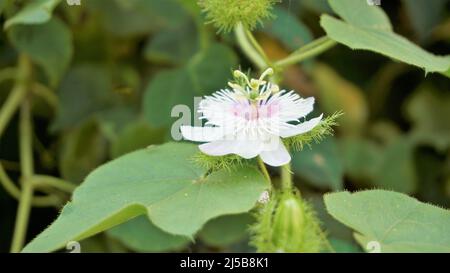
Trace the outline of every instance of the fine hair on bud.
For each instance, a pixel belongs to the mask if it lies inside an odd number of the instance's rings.
[[[263,20],[268,18],[272,18],[273,16],[271,12],[274,4],[282,0],[199,0],[198,4],[206,14],[207,23],[211,23],[217,28],[219,32],[230,32],[237,24],[242,23],[247,29],[251,30],[255,28],[259,22],[261,25]]]
[[[298,194],[291,192],[281,192],[275,191],[272,196],[269,202],[256,213],[257,222],[250,229],[252,235],[251,242],[256,248],[258,252],[302,253],[316,253],[326,250],[327,242],[326,237],[320,227],[320,224],[313,210],[308,203],[301,199]]]

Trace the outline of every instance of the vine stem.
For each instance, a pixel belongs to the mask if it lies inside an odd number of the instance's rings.
[[[20,200],[21,195],[21,191],[20,190],[7,174],[1,163],[0,164],[0,183],[9,194],[14,198],[18,200]],[[56,206],[56,205],[60,204],[60,200],[57,197],[53,196],[40,196],[36,197],[33,197],[32,201],[31,201],[33,206],[40,207]]]
[[[72,193],[75,189],[76,185],[56,177],[49,176],[45,175],[35,175],[29,180],[31,180],[36,188],[43,187],[53,187],[60,190],[68,193]]]
[[[259,54],[263,59],[265,63],[265,67],[264,68],[268,66],[271,67],[273,66],[270,60],[265,52],[261,46],[253,35],[251,31],[247,29],[245,29],[245,33],[248,39],[254,48]]]
[[[272,184],[271,180],[270,175],[262,159],[258,155],[257,160],[259,167],[261,170],[263,174],[270,184],[272,185]]]
[[[328,50],[338,43],[326,36],[318,39],[293,52],[293,53],[284,59],[279,61],[275,62],[275,66],[280,68],[284,67],[300,62],[304,60],[318,55]]]
[[[27,56],[21,55],[19,58],[18,67],[19,65],[18,72],[17,83],[9,95],[3,106],[1,107],[0,112],[0,138],[3,133],[10,120],[19,107],[27,92],[27,88],[25,82],[27,79],[31,69],[31,65]]]
[[[32,141],[32,131],[31,108],[30,100],[25,96],[28,89],[28,82],[31,77],[31,66],[27,57],[22,55],[20,59],[19,72],[21,75],[18,83],[20,90],[25,90],[24,98],[21,104],[19,127],[20,143],[19,141],[20,158],[22,174],[21,179],[22,188],[16,219],[14,233],[11,248],[11,252],[15,253],[20,251],[24,244],[26,234],[33,195],[33,184],[30,182],[34,172],[33,162]]]
[[[263,56],[254,48],[251,41],[249,41],[247,32],[243,24],[242,23],[238,23],[235,27],[234,29],[235,35],[239,45],[243,51],[252,62],[261,70],[263,70],[268,67],[268,64]]]

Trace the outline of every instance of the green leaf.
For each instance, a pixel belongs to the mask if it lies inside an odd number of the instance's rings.
[[[423,0],[404,0],[402,1],[409,18],[409,20],[419,37],[422,41],[428,38],[437,24],[441,22],[445,10],[445,6],[448,0],[435,0],[431,1]]]
[[[392,31],[392,27],[390,21],[388,17],[380,7],[376,6],[369,6],[366,0],[328,0],[329,3],[333,11],[337,13],[343,20],[352,25],[357,26],[364,28],[370,28],[389,31]]]
[[[186,68],[196,88],[195,93],[197,95],[209,94],[225,87],[231,76],[231,72],[238,64],[238,60],[236,54],[228,47],[221,44],[213,44],[206,49],[193,56]]]
[[[299,152],[294,152],[292,160],[292,168],[295,174],[304,178],[314,186],[323,189],[342,190],[343,186],[343,164],[341,161],[336,143],[333,138],[328,138],[318,144],[312,144],[310,149],[306,148]]]
[[[187,246],[190,241],[187,237],[168,234],[152,224],[146,216],[140,216],[138,217],[119,225],[107,231],[107,234],[118,240],[127,247],[134,251],[143,252],[158,252],[180,250]]]
[[[52,13],[55,7],[59,4],[61,0],[33,0],[24,7],[17,13],[12,17],[7,20],[4,25],[4,30],[14,25],[25,24],[41,24],[46,22],[50,20],[52,16]]]
[[[111,149],[111,154],[113,158],[120,156],[138,149],[146,147],[153,144],[159,144],[163,142],[165,134],[165,130],[151,128],[146,122],[139,120],[127,125],[122,132],[120,132],[116,139],[114,139]]]
[[[52,86],[55,86],[69,65],[73,53],[72,36],[70,31],[64,23],[58,19],[54,18],[44,24],[36,25],[19,25],[10,29],[9,36],[11,42],[17,49],[17,50],[30,56],[33,61],[42,66],[47,74]]]
[[[379,243],[381,252],[450,252],[450,211],[421,202],[411,197],[400,193],[381,190],[370,190],[355,193],[343,192],[326,194],[324,200],[329,213],[336,219],[355,230],[355,237],[365,250],[368,243],[372,241]]]
[[[145,118],[152,126],[159,127],[169,126],[174,121],[171,117],[171,112],[174,106],[179,105],[188,105],[192,109],[194,100],[193,96],[196,89],[195,85],[186,70],[187,69],[176,69],[160,72],[152,78],[145,91],[143,102],[143,109]]]
[[[329,240],[333,250],[337,253],[359,253],[362,251],[361,250],[356,244],[346,241],[340,239],[332,238]]]
[[[327,0],[303,0],[299,3],[304,10],[309,10],[317,14],[328,13],[332,13],[332,11]],[[294,3],[296,2],[292,2],[292,4]],[[291,4],[291,2],[288,3]]]
[[[415,143],[422,143],[431,145],[443,152],[450,146],[450,126],[447,119],[444,117],[450,117],[450,95],[445,92],[440,92],[431,86],[427,85],[423,85],[418,88],[408,100],[406,104],[406,115],[413,124],[413,129],[412,133]]]
[[[360,0],[329,0],[333,10],[341,16],[345,21],[339,20],[328,15],[321,15],[321,25],[325,30],[328,36],[332,39],[353,49],[367,50],[375,52],[392,58],[424,69],[426,73],[433,72],[439,72],[443,74],[450,69],[450,56],[438,56],[430,53],[424,50],[403,37],[392,32],[388,18],[379,7],[367,5],[366,1]]]
[[[392,143],[388,145],[384,152],[376,169],[376,174],[372,184],[378,188],[397,191],[405,193],[414,193],[417,189],[417,184],[418,184],[415,165],[414,162],[414,143],[409,139],[405,137],[401,137]]]
[[[273,13],[276,18],[275,20],[270,20],[264,24],[263,31],[279,39],[287,48],[291,50],[295,50],[299,48],[307,43],[312,41],[313,37],[310,31],[307,26],[300,21],[294,16],[289,12],[282,8],[274,7]]]
[[[151,125],[157,127],[169,126],[173,121],[171,114],[172,108],[176,105],[188,105],[193,109],[194,96],[199,96],[217,91],[225,86],[230,75],[231,69],[237,65],[237,59],[234,53],[229,48],[218,44],[211,46],[206,50],[199,53],[194,56],[185,67],[164,71],[157,74],[151,81],[146,89],[143,103],[144,115]]]
[[[181,26],[189,15],[176,0],[153,1],[143,0],[98,0],[94,1],[85,1],[87,8],[100,14],[106,29],[115,35],[123,37],[130,36],[141,35],[156,31],[165,28],[170,28],[175,29]]]
[[[243,214],[221,216],[208,222],[199,233],[199,237],[202,241],[211,246],[216,247],[223,248],[229,246],[242,240],[248,235],[248,229],[250,225],[254,222],[254,217],[248,213]]]
[[[63,79],[58,89],[57,93],[60,103],[59,111],[52,125],[52,130],[59,130],[72,127],[84,121],[96,113],[109,107],[113,104],[113,99],[112,84],[109,76],[104,67],[88,64],[84,64],[72,68]]]
[[[196,145],[177,143],[169,143],[163,145],[137,151],[118,158],[98,168],[89,175],[81,186],[77,188],[72,197],[72,201],[65,206],[56,221],[24,248],[23,252],[45,252],[55,250],[63,246],[70,240],[79,240],[108,229],[141,214],[147,214],[152,223],[166,232],[190,237],[198,231],[207,221],[220,215],[241,213],[249,211],[256,203],[261,193],[269,187],[267,180],[253,167],[244,167],[236,169],[232,172],[220,171],[207,175],[207,170],[200,167],[192,162],[193,155],[197,153],[198,149]]]
[[[78,184],[82,182],[89,173],[103,162],[107,156],[107,144],[105,139],[101,133],[97,123],[92,120],[90,120],[66,132],[61,139],[61,147],[59,151],[58,166],[62,177],[67,180]]]
[[[366,139],[354,137],[340,139],[339,145],[345,168],[346,175],[353,180],[360,181],[374,181],[377,171],[377,167],[380,163],[382,152],[381,147],[374,143]]]
[[[191,19],[179,28],[172,30],[163,31],[150,38],[144,50],[144,55],[146,59],[152,62],[176,64],[182,64],[187,62],[199,49],[199,35],[196,26]]]

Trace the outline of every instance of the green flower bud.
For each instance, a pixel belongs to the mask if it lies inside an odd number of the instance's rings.
[[[283,192],[285,193],[274,192],[269,202],[258,212],[256,224],[251,228],[252,236],[252,243],[256,248],[258,252],[288,252],[292,253],[305,252],[321,252],[326,244],[326,239],[320,227],[319,222],[310,206],[297,195],[291,192]]]
[[[199,0],[199,4],[205,13],[208,23],[212,23],[220,31],[228,32],[234,28],[238,23],[242,23],[247,28],[251,30],[255,28],[258,23],[262,23],[262,20],[273,16],[271,12],[273,5],[282,0]]]
[[[272,234],[271,238],[273,245],[279,248],[278,252],[295,252],[296,246],[302,245],[303,236],[302,236],[304,228],[304,220],[305,215],[302,202],[298,197],[290,194],[284,194],[280,199],[273,218],[272,230]]]

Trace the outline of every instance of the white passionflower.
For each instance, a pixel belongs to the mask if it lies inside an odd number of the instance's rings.
[[[239,71],[235,71],[234,77],[244,83],[228,83],[232,90],[226,89],[215,92],[212,96],[206,96],[200,102],[198,112],[203,115],[199,118],[207,120],[204,127],[181,126],[181,132],[184,138],[193,141],[206,143],[199,145],[199,149],[206,154],[214,156],[222,156],[230,154],[236,154],[248,160],[259,155],[266,164],[273,166],[280,166],[289,163],[291,158],[281,139],[305,133],[313,129],[322,120],[322,115],[305,122],[300,121],[313,110],[314,97],[302,98],[293,91],[288,92],[284,90],[279,91],[278,85],[264,81],[264,77],[273,73],[273,69],[267,69],[259,79],[253,79],[249,81],[246,75]]]

